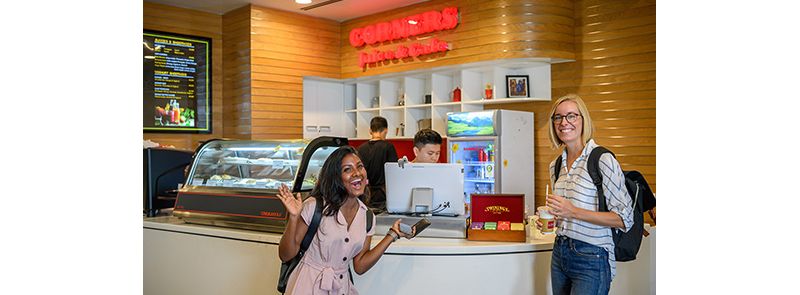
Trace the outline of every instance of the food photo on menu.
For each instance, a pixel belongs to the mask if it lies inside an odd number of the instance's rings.
[[[191,127],[195,127],[195,110],[188,107],[180,107],[177,103],[172,101],[162,106],[155,106],[154,121],[154,126],[172,126]]]

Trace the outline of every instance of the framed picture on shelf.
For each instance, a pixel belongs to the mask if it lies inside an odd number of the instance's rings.
[[[529,75],[506,75],[506,85],[508,98],[526,98],[530,97],[529,88],[530,90],[529,81]]]

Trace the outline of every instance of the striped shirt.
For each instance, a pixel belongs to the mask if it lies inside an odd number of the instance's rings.
[[[571,169],[567,173],[567,153],[565,148],[562,154],[561,170],[557,181],[552,179],[556,161],[551,162],[549,168],[553,190],[552,194],[563,196],[571,202],[576,207],[588,210],[599,211],[598,206],[597,190],[587,169],[588,158],[591,152],[598,145],[591,139],[584,148],[581,154],[572,164]],[[624,204],[633,203],[626,189],[623,172],[617,160],[610,153],[605,153],[600,158],[598,166],[603,177],[602,187],[606,198],[609,211],[616,213],[621,216],[627,232],[633,226],[633,217],[632,210]],[[579,219],[567,219],[559,222],[556,234],[565,236],[604,248],[608,253],[612,280],[616,273],[614,249],[614,244],[610,227],[597,225]]]

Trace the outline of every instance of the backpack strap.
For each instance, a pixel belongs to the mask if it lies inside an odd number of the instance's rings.
[[[561,163],[562,165],[563,158],[563,154],[557,158],[555,163],[554,170],[553,185],[555,185],[555,183],[560,175]]]
[[[305,253],[313,239],[318,229],[320,222],[322,214],[323,208],[323,200],[320,198],[316,198],[316,205],[314,215],[302,242],[300,248],[300,253]]]
[[[607,201],[602,187],[603,177],[601,172],[599,168],[599,161],[601,156],[606,153],[610,153],[614,156],[613,152],[610,151],[604,147],[598,146],[592,150],[588,159],[587,166],[587,170],[589,173],[593,182],[597,189],[598,199],[598,212],[609,212],[607,205]]]

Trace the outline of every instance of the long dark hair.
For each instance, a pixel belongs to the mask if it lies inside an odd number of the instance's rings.
[[[332,216],[338,212],[347,197],[347,191],[342,181],[341,165],[344,157],[352,153],[361,159],[356,149],[351,146],[342,146],[331,153],[324,163],[320,171],[317,183],[309,195],[315,197],[318,201],[323,200],[325,205],[323,215],[328,216]],[[363,201],[367,196],[362,195],[358,197]],[[365,194],[368,194],[368,190],[365,190]],[[366,173],[364,176],[366,180]]]

